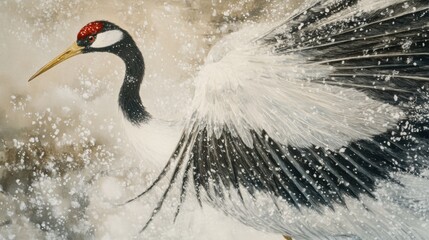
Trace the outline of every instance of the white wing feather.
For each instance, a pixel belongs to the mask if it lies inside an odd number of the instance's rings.
[[[274,139],[285,145],[291,145],[297,147],[307,147],[313,145],[334,149],[347,145],[351,141],[361,139],[368,139],[372,136],[384,132],[395,124],[399,120],[404,117],[404,113],[399,108],[368,98],[366,94],[355,89],[312,82],[327,77],[331,72],[330,66],[326,65],[308,64],[307,59],[297,54],[281,55],[275,55],[270,49],[259,46],[251,42],[243,46],[237,46],[238,38],[248,37],[250,32],[255,30],[251,27],[231,35],[213,49],[208,58],[208,62],[204,65],[196,79],[196,93],[193,103],[193,111],[197,121],[208,125],[208,132],[219,134],[225,125],[235,134],[239,135],[248,146],[252,146],[252,140],[249,130],[265,131]],[[220,58],[225,49],[229,49],[228,53]]]
[[[143,195],[169,175],[169,183],[143,230],[160,210],[172,187],[179,183],[181,188],[176,217],[185,200],[188,188],[193,184],[198,201],[208,199],[210,203],[246,224],[262,230],[285,234],[304,239],[326,239],[332,237],[364,237],[384,236],[390,239],[423,236],[420,228],[409,228],[426,221],[412,216],[405,221],[396,221],[402,210],[392,210],[400,196],[382,193],[383,189],[395,182],[393,172],[419,171],[420,166],[427,166],[427,160],[418,158],[417,154],[427,154],[427,119],[412,119],[418,104],[428,100],[421,92],[426,91],[427,41],[427,14],[429,10],[423,0],[410,1],[412,8],[403,0],[382,1],[378,0],[309,0],[297,13],[280,24],[249,26],[224,38],[213,47],[195,80],[195,94],[191,108],[191,117],[171,158],[152,185],[136,198]],[[403,43],[411,38],[414,42],[412,47],[403,48]],[[378,209],[378,203],[387,205]],[[387,31],[392,34],[383,35]]]

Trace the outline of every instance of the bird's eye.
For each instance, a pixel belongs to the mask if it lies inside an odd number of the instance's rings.
[[[92,35],[88,37],[88,41],[91,43],[93,43],[95,40],[95,36],[92,36]]]

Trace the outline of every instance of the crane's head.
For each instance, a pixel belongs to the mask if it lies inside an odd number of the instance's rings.
[[[125,48],[126,46],[134,43],[130,36],[127,32],[111,22],[105,21],[95,21],[87,24],[77,33],[77,40],[68,49],[45,65],[28,80],[30,81],[60,63],[70,58],[79,54],[93,52],[110,52],[115,54],[119,54],[121,50]]]

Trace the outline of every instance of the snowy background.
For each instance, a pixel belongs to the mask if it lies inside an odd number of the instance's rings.
[[[218,239],[281,239],[281,236],[259,232],[243,225],[206,206],[201,210],[191,199],[175,223],[171,222],[174,208],[166,204],[166,211],[160,215],[143,235],[138,233],[156,202],[157,194],[123,206],[117,206],[142,191],[155,173],[140,162],[123,131],[122,118],[116,100],[124,72],[124,66],[120,59],[112,55],[98,53],[78,56],[54,68],[29,84],[27,80],[39,68],[61,52],[73,42],[79,29],[87,23],[96,20],[109,20],[129,31],[142,51],[145,58],[147,70],[141,93],[144,102],[150,112],[164,119],[179,119],[184,115],[193,91],[192,78],[204,60],[210,47],[226,34],[252,22],[263,22],[279,20],[296,7],[300,1],[262,0],[201,0],[89,1],[45,0],[23,1],[2,0],[0,6],[0,239]]]

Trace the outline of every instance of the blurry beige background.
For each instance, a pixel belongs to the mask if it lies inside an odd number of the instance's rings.
[[[99,220],[113,206],[105,206],[97,201],[117,200],[121,197],[114,190],[139,192],[134,179],[144,170],[151,171],[138,164],[138,159],[122,130],[122,117],[116,102],[118,92],[124,73],[124,66],[120,59],[112,55],[98,53],[78,56],[63,63],[28,84],[27,80],[35,71],[71,44],[80,28],[90,21],[101,19],[112,21],[130,32],[142,51],[146,64],[146,75],[141,92],[143,101],[151,113],[166,119],[181,119],[193,93],[192,77],[201,65],[211,46],[226,34],[252,22],[275,22],[282,19],[300,4],[298,0],[171,0],[119,1],[15,0],[0,1],[0,238],[29,238],[113,238],[101,233],[118,224]],[[240,229],[248,234],[247,239],[259,239],[272,236],[250,230],[231,220],[237,226],[235,230],[216,231],[223,240],[240,233]],[[109,176],[120,177],[124,182],[112,181]],[[171,221],[166,217],[165,229],[171,228]],[[177,239],[183,239],[179,233],[175,232]],[[119,215],[122,209],[114,209]],[[226,221],[224,227],[231,223]],[[120,228],[114,231],[121,233]]]

